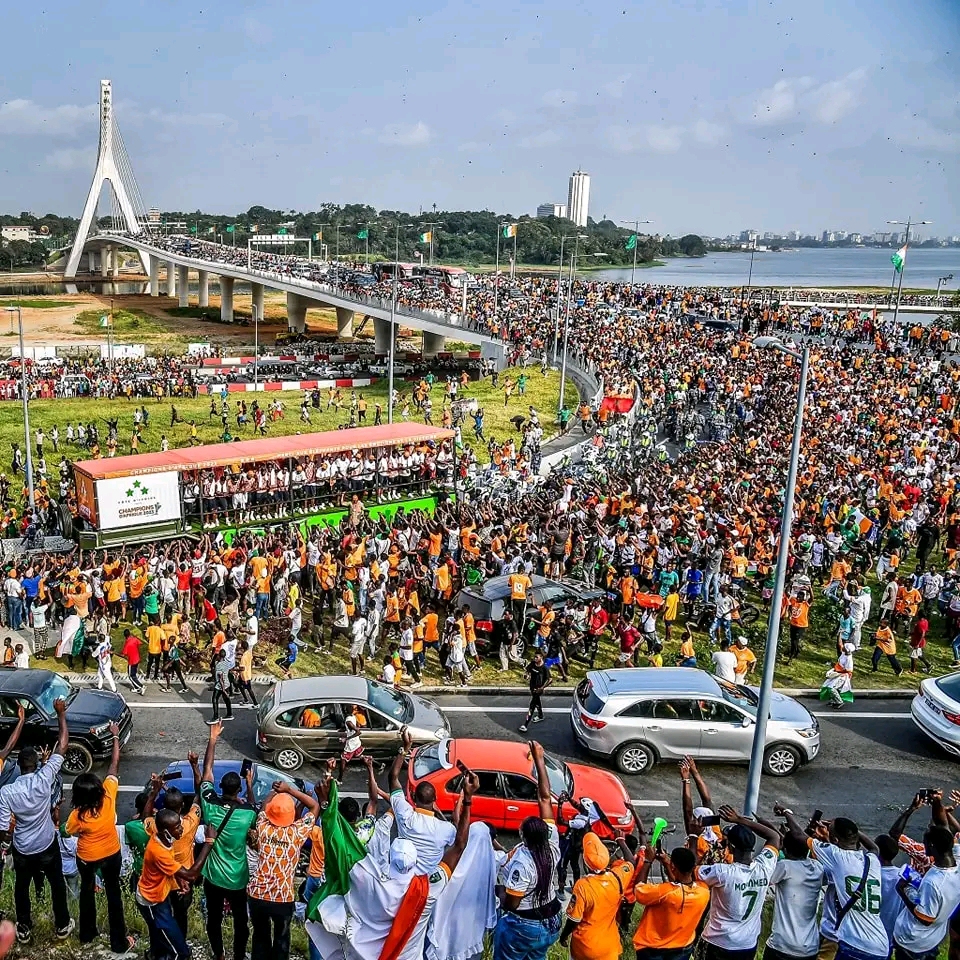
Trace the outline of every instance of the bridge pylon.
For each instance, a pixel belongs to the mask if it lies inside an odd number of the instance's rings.
[[[114,204],[113,217],[117,233],[124,229],[131,234],[142,234],[146,211],[113,113],[112,85],[110,80],[100,80],[100,135],[97,161],[92,182],[65,270],[65,278],[76,277],[81,255],[95,221],[100,196],[104,182],[108,182],[113,192]],[[145,270],[149,271],[149,265],[144,261]]]

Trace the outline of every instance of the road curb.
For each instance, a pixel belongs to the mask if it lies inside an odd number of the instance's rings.
[[[528,696],[530,691],[527,686],[482,686],[472,685],[458,686],[448,685],[425,685],[410,691],[422,695],[447,695],[458,694],[474,696]],[[918,691],[909,689],[854,689],[854,698],[871,699],[912,699]],[[776,692],[793,697],[819,697],[820,688],[775,688]],[[67,673],[61,675],[70,682],[79,685],[94,685],[97,681],[97,674],[85,674]],[[542,693],[543,697],[561,697],[572,696],[575,686],[551,686]],[[252,677],[252,683],[265,685],[276,682],[279,678],[266,674],[257,674]],[[193,674],[186,677],[188,684],[203,684],[209,682],[209,676],[205,674]],[[121,679],[123,675],[115,674],[115,679]]]

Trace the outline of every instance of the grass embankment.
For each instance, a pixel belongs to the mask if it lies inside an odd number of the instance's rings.
[[[6,298],[0,300],[0,309],[19,306],[22,309],[49,309],[69,307],[75,305],[75,301],[54,299],[18,298]]]
[[[111,318],[111,328],[114,342],[127,341],[146,345],[163,343],[166,347],[187,342],[188,338],[171,330],[156,316],[139,309],[122,309],[116,309],[111,313],[109,309],[91,309],[80,312],[73,323],[76,327],[101,339],[105,338],[106,330],[103,324],[103,317]]]

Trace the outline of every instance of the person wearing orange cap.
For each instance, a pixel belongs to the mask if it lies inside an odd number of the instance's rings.
[[[616,960],[623,953],[617,919],[624,896],[634,871],[633,864],[621,860],[611,869],[609,851],[601,839],[591,830],[584,835],[582,858],[589,873],[575,882],[566,912],[566,921],[559,940],[561,946],[569,946],[572,960]]]
[[[254,829],[259,857],[247,888],[249,913],[252,926],[251,960],[288,960],[290,952],[290,929],[296,897],[296,869],[299,863],[301,847],[310,835],[319,814],[319,803],[316,796],[306,793],[283,781],[276,781],[264,804]],[[303,814],[297,818],[297,804],[303,805]]]

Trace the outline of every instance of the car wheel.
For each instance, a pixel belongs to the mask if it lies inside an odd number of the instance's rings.
[[[276,754],[274,760],[277,767],[286,772],[294,771],[300,768],[304,762],[304,758],[301,752],[296,749],[291,747],[279,749]]]
[[[83,745],[79,743],[69,743],[64,755],[63,768],[66,773],[77,775],[89,772],[93,765],[93,758],[91,752]]]
[[[749,604],[740,609],[740,620],[743,626],[750,626],[757,622],[760,614],[759,609],[752,605]]]
[[[763,772],[775,777],[784,777],[793,774],[800,765],[800,754],[796,748],[787,744],[777,744],[767,749],[764,755]]]
[[[621,746],[615,754],[615,764],[622,773],[636,775],[647,773],[652,769],[656,762],[656,756],[653,750],[644,743],[629,743]]]
[[[519,638],[516,647],[516,653],[519,658],[524,659],[527,645],[525,639]]]

